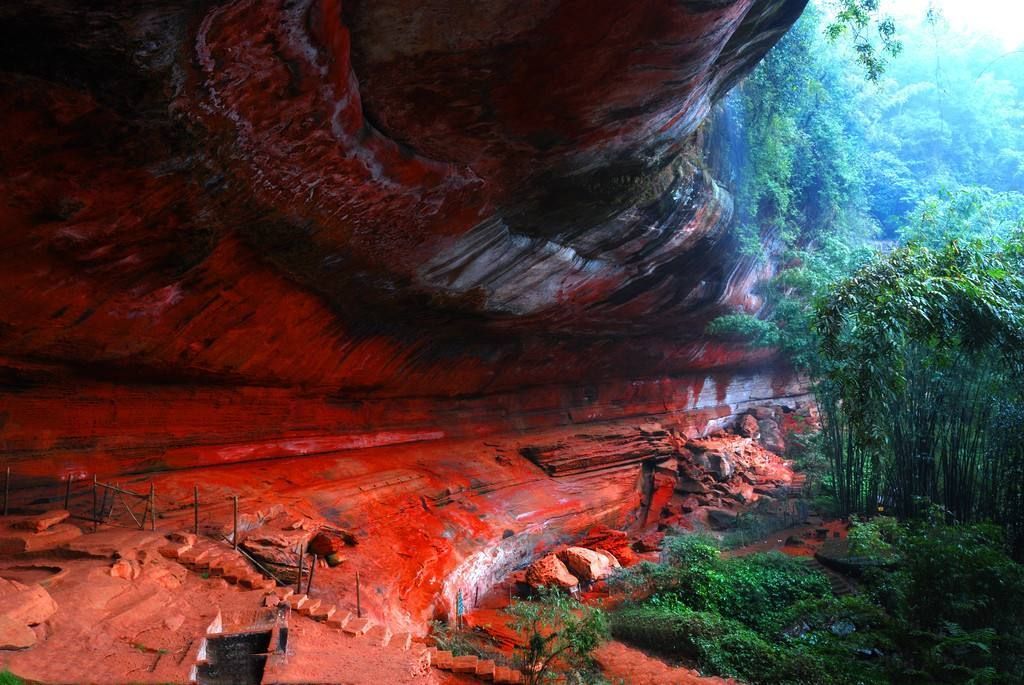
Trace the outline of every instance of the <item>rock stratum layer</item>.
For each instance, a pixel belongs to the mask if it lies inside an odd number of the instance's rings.
[[[693,427],[732,412],[748,384],[782,392],[791,380],[773,370],[771,357],[702,338],[706,321],[728,308],[758,309],[750,288],[764,274],[735,253],[729,231],[732,200],[705,168],[699,128],[716,99],[747,72],[798,16],[806,0],[652,0],[632,2],[334,0],[92,3],[17,0],[0,7],[0,288],[0,451],[22,477],[137,472],[450,438],[553,431],[535,444],[565,464],[578,425],[660,415],[668,425]],[[608,428],[622,444],[650,444]]]

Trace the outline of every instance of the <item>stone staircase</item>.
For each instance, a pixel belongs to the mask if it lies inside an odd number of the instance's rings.
[[[365,617],[358,617],[347,611],[302,593],[295,593],[291,587],[274,588],[266,597],[264,604],[270,608],[285,603],[297,614],[323,623],[350,637],[359,637],[367,640],[369,644],[375,647],[398,649],[404,651],[417,651],[426,664],[442,670],[474,676],[483,681],[510,685],[525,682],[522,674],[518,671],[475,656],[455,656],[450,652],[414,643],[410,632],[392,633],[387,627]]]
[[[358,617],[345,610],[340,610],[334,605],[301,593],[295,593],[291,587],[279,587],[272,590],[265,599],[265,606],[274,607],[282,603],[288,604],[292,611],[299,615],[324,623],[329,627],[339,631],[350,637],[364,637],[375,647],[395,647],[407,652],[412,646],[412,634],[408,632],[392,633],[386,626],[378,624],[368,617]]]
[[[808,568],[825,574],[829,581],[832,593],[835,597],[840,597],[857,594],[858,590],[855,584],[846,577],[834,570],[827,567],[815,558],[811,557],[806,559],[804,563]]]
[[[303,593],[296,593],[292,587],[278,587],[274,579],[266,577],[253,568],[243,555],[229,546],[200,538],[188,533],[177,533],[170,536],[171,541],[160,548],[160,553],[198,573],[207,573],[211,577],[220,577],[229,583],[247,589],[262,589],[268,591],[263,604],[270,609],[285,602],[295,614],[323,623],[347,636],[362,638],[375,647],[418,652],[424,663],[442,670],[473,676],[483,681],[509,685],[523,683],[524,679],[521,672],[472,655],[455,656],[450,652],[415,643],[410,632],[392,633],[389,628],[367,617],[359,617],[346,610]],[[216,649],[201,648],[192,681],[219,682],[213,672],[226,657],[215,654]]]
[[[177,533],[170,536],[171,541],[159,550],[162,555],[178,562],[197,573],[208,574],[208,577],[220,577],[230,584],[247,589],[272,589],[277,585],[274,580],[266,577],[252,566],[241,553],[229,546],[209,540],[199,538],[189,533]]]
[[[460,674],[470,675],[484,681],[507,685],[520,684],[525,681],[520,671],[496,664],[493,660],[485,660],[473,655],[455,656],[449,651],[444,651],[429,647],[428,652],[431,665],[438,669]]]
[[[799,472],[795,472],[788,487],[788,496],[791,498],[799,498],[803,497],[803,492],[807,478],[806,474]]]

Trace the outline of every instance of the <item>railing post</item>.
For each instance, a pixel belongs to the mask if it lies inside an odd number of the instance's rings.
[[[98,486],[97,477],[94,472],[93,485],[92,507],[93,529],[95,533],[98,529],[98,518],[97,505],[98,496],[97,492]]]
[[[69,509],[70,495],[71,491],[71,487],[73,476],[72,474],[68,474],[67,479],[65,491],[64,504],[64,509],[67,510]]]
[[[311,588],[313,580],[314,573],[317,563],[318,556],[314,553],[313,557],[309,572],[306,589],[306,593],[307,595],[311,592]]]
[[[360,575],[358,570],[356,570],[355,575],[356,601],[357,614],[357,618],[361,618],[361,604],[360,581]]]
[[[233,547],[236,551],[238,547],[238,496],[234,494],[233,499]]]
[[[3,511],[3,516],[8,516],[9,493],[9,489],[11,473],[11,468],[7,466],[6,470],[4,488]]]
[[[194,534],[198,536],[199,520],[199,501],[198,486],[194,485],[193,491],[194,499]]]
[[[155,485],[151,480],[150,489],[150,496],[149,494],[150,501],[151,523],[151,530],[155,532],[156,524],[155,495]]]
[[[297,575],[296,586],[296,594],[301,594],[301,584],[303,568],[304,554],[304,545],[300,542],[298,549]]]

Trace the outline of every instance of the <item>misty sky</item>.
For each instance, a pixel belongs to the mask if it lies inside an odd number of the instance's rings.
[[[1024,0],[932,0],[933,4],[939,9],[951,26],[966,32],[989,35],[1001,41],[1005,49],[1012,50],[1024,48]],[[883,10],[897,18],[907,18],[915,23],[925,15],[930,0],[883,0]]]

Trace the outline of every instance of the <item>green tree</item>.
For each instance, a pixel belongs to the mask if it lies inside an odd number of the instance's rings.
[[[528,685],[532,685],[555,680],[561,675],[583,682],[580,678],[593,671],[592,653],[608,635],[607,618],[600,610],[580,603],[556,589],[540,588],[537,601],[517,601],[506,610],[513,618],[513,628],[525,638],[525,646],[518,648],[520,661]]]
[[[856,55],[857,61],[862,68],[866,79],[872,82],[878,81],[885,71],[888,64],[888,57],[896,57],[903,49],[903,42],[896,37],[896,25],[891,17],[879,15],[879,0],[831,0],[827,3],[835,13],[826,27],[826,35],[833,41],[848,38]]]
[[[819,304],[817,314],[822,376],[817,390],[824,421],[824,440],[831,462],[836,497],[843,512],[872,512],[879,503],[903,517],[917,515],[934,502],[955,521],[996,520],[1006,525],[1019,555],[1024,551],[1021,527],[1024,452],[1017,441],[1004,436],[1019,433],[1024,412],[1024,244],[1019,234],[993,248],[983,241],[950,241],[939,250],[913,244],[880,256],[835,287]]]

